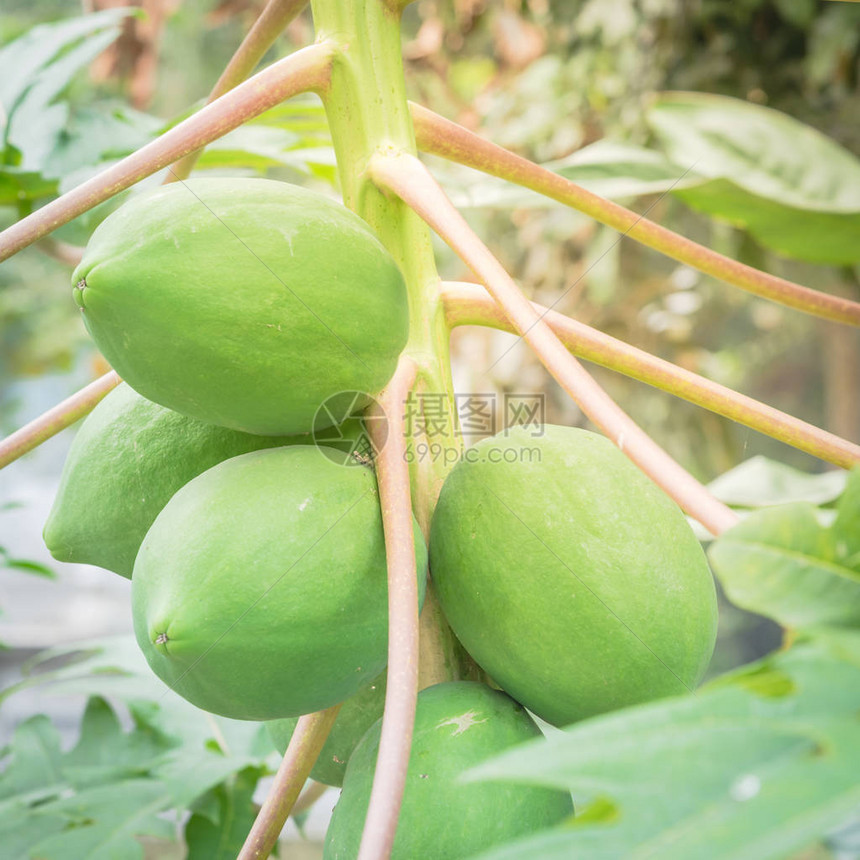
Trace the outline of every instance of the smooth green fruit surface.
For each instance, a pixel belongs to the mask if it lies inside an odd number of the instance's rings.
[[[479,442],[446,478],[434,516],[430,540],[431,570],[443,610],[462,644],[495,682],[537,715],[558,726],[593,715],[663,696],[691,691],[702,677],[714,649],[717,615],[715,588],[704,554],[680,509],[604,437],[584,430],[547,425],[539,438],[520,428]]]
[[[338,787],[342,785],[347,764],[356,745],[374,722],[383,715],[386,687],[386,672],[382,674],[343,703],[331,731],[311,772],[311,777],[321,783]],[[295,729],[297,718],[268,721],[266,727],[277,749],[284,753]]]
[[[539,730],[523,708],[505,694],[475,682],[447,682],[423,690],[418,697],[414,734],[404,795],[391,858],[397,860],[457,860],[521,836],[554,826],[573,813],[570,793],[512,783],[459,781],[459,777],[470,768],[512,746],[541,736]],[[381,731],[381,720],[368,731],[354,751],[347,768],[340,800],[335,808],[326,837],[324,860],[356,860],[368,806]]]
[[[254,452],[227,460],[198,476],[178,491],[158,516],[143,542],[135,564],[132,586],[134,625],[138,642],[154,672],[180,695],[207,711],[239,719],[266,720],[299,715],[329,707],[349,697],[380,673],[387,662],[387,575],[381,514],[373,469],[337,465],[316,447],[296,446]],[[418,523],[414,523],[420,592],[423,596],[427,555]]]
[[[230,457],[268,447],[308,443],[307,437],[266,437],[243,433],[189,418],[145,399],[123,382],[100,402],[83,423],[74,440],[65,463],[58,492],[44,530],[45,542],[54,557],[61,561],[98,565],[130,578],[139,547],[156,516],[178,489],[202,472]]]
[[[310,432],[317,408],[331,395],[347,389],[374,395],[390,380],[409,331],[406,288],[397,265],[364,221],[341,205],[318,193],[271,180],[220,178],[177,182],[133,198],[97,227],[73,276],[74,294],[89,332],[108,361],[133,388],[150,400],[201,420],[260,435],[291,435]]]

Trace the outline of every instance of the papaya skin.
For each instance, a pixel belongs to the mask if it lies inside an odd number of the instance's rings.
[[[200,708],[226,717],[260,721],[301,715],[327,708],[348,698],[381,672],[387,661],[387,574],[381,514],[375,476],[371,468],[338,466],[316,447],[294,446],[247,453],[221,463],[186,484],[161,511],[141,546],[132,577],[132,606],[136,638],[152,670],[175,691]],[[419,589],[422,599],[426,577],[426,548],[418,525],[414,522]]]
[[[391,378],[408,335],[408,302],[404,281],[394,260],[360,217],[323,195],[273,180],[218,178],[174,183],[132,198],[97,227],[72,278],[73,294],[89,332],[109,363],[136,391],[154,402],[203,421],[259,435],[293,435],[311,432],[315,411],[327,397],[344,390],[376,395]]]
[[[309,437],[267,437],[248,434],[193,419],[146,400],[123,382],[98,404],[79,429],[65,463],[58,491],[44,530],[45,543],[58,561],[98,565],[130,579],[138,549],[160,510],[185,483],[223,460],[255,450],[292,444],[309,444]],[[347,438],[357,438],[362,431],[360,419],[351,419],[340,427]]]
[[[430,542],[431,569],[438,596],[453,630],[473,658],[499,686],[543,719],[558,726],[659,697],[693,691],[706,669],[715,644],[717,609],[713,579],[703,552],[680,509],[605,438],[585,430],[547,425],[539,438],[521,428],[479,442],[446,478],[433,519]]]
[[[343,703],[331,731],[311,772],[311,778],[327,785],[338,787],[342,786],[347,763],[356,745],[374,722],[383,715],[386,687],[386,672],[382,674]],[[295,729],[297,718],[268,721],[265,726],[273,742],[280,753],[284,753]]]
[[[522,707],[504,693],[475,682],[446,682],[426,689],[418,695],[413,741],[405,790],[391,858],[395,860],[458,860],[522,836],[554,826],[573,814],[571,796],[565,792],[513,783],[460,781],[458,777],[472,767],[514,745],[540,737],[540,731]],[[346,770],[341,797],[334,811],[325,839],[324,860],[353,860],[357,855],[371,790],[381,731],[381,720],[368,731],[354,751]]]

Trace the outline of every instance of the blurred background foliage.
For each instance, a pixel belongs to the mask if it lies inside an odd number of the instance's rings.
[[[786,112],[857,154],[860,149],[860,4],[814,0],[420,0],[406,8],[404,49],[409,97],[536,161],[562,163],[597,141],[617,143],[619,158],[658,146],[648,112],[662,90],[681,90],[725,95]],[[762,301],[672,262],[571,211],[518,194],[505,195],[478,175],[431,158],[431,166],[529,296],[606,332],[853,440],[860,439],[859,342],[855,332]],[[5,0],[0,31],[0,228],[142,145],[200,104],[263,5],[262,0],[83,0]],[[111,201],[0,266],[0,430],[9,431],[104,369],[69,296],[70,254],[119,201]],[[760,453],[807,472],[823,471],[820,462],[646,386],[597,368],[593,372],[620,403],[687,468],[706,482]],[[264,174],[332,191],[337,181],[324,115],[315,99],[300,99],[275,109],[209,148],[198,167],[233,174]],[[676,197],[621,182],[615,196],[657,222],[732,256],[808,285],[860,299],[857,265],[820,266],[772,253],[741,228],[700,215]],[[457,392],[546,393],[546,421],[586,425],[584,418],[511,335],[475,328],[454,331],[454,367]],[[804,498],[829,506],[841,488],[841,476],[778,472],[758,458],[717,483],[723,498],[739,506]],[[775,623],[724,604],[712,676],[779,647],[781,632]],[[270,62],[314,38],[307,12],[290,26],[265,59]],[[468,271],[438,242],[439,270],[446,279],[469,279]],[[24,572],[31,563],[6,550],[0,539],[0,566]],[[807,857],[833,856],[813,848]],[[28,573],[51,573],[38,565]]]
[[[651,147],[655,140],[646,113],[662,90],[685,90],[722,94],[785,111],[858,154],[860,148],[860,53],[860,5],[822,0],[465,0],[420,0],[407,8],[404,21],[404,52],[410,97],[540,163],[563,160],[598,140]],[[430,159],[438,175],[466,204],[466,215],[530,296],[604,331],[846,437],[860,438],[860,399],[857,388],[860,346],[854,332],[757,299],[653,253],[568,209],[489,194],[487,207],[467,205],[483,187],[479,175]],[[141,0],[137,3],[89,0],[74,8],[61,0],[7,0],[0,24],[0,43],[7,46],[40,24],[17,54],[6,52],[5,90],[30,86],[5,122],[0,214],[3,226],[138,147],[199,105],[263,5],[259,0]],[[0,344],[2,388],[0,423],[8,431],[21,423],[21,391],[46,375],[67,374],[69,392],[103,368],[68,295],[68,244],[82,245],[95,225],[119,201],[112,201],[58,231],[54,238],[0,266]],[[823,468],[817,461],[675,398],[598,368],[594,375],[654,437],[699,478],[709,481],[751,455],[763,454],[810,472]],[[260,173],[329,189],[337,181],[322,110],[312,98],[283,105],[210,147],[198,166],[224,173]],[[587,425],[587,421],[514,337],[469,327],[454,332],[455,381],[458,392],[546,393],[546,421]],[[860,298],[857,267],[812,265],[774,255],[739,228],[704,217],[665,192],[620,198],[652,219],[739,259],[818,288]],[[292,23],[265,60],[271,61],[314,38],[307,12]],[[774,643],[775,630],[764,627],[736,652],[722,654],[719,670]],[[439,243],[440,272],[448,279],[470,279],[463,266]],[[97,12],[77,33],[54,29],[77,13]],[[726,626],[746,623],[743,616],[728,615]],[[747,642],[728,629],[727,641]]]

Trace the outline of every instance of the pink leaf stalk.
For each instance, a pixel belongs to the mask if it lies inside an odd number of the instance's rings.
[[[535,309],[569,350],[578,356],[641,381],[726,417],[828,462],[848,469],[860,462],[860,446],[785,413],[601,332],[583,323],[532,302]],[[483,287],[476,284],[444,282],[442,292],[449,326],[480,325],[515,332],[515,328],[498,305]]]
[[[387,433],[383,432],[382,421],[371,422],[371,437],[376,448],[376,469],[383,520],[389,582],[389,634],[387,686],[379,749],[372,789],[358,856],[358,860],[378,860],[389,857],[393,843],[406,780],[413,731],[418,685],[419,650],[419,613],[409,471],[407,462],[404,411],[408,395],[414,383],[417,368],[410,359],[402,358],[394,377],[379,400],[387,422]]]
[[[737,515],[711,495],[703,486],[664,451],[610,398],[566,348],[516,285],[506,271],[470,227],[423,164],[413,156],[401,153],[374,156],[369,166],[371,175],[380,187],[389,189],[416,211],[464,261],[487,288],[517,332],[528,342],[546,368],[593,422],[634,462],[678,503],[680,507],[716,535],[737,523]]]
[[[195,151],[277,104],[302,92],[323,90],[327,82],[332,49],[328,43],[321,42],[298,51],[271,65],[126,158],[39,209],[0,233],[0,261],[4,260],[76,217],[186,155]]]
[[[860,304],[845,298],[814,290],[735,261],[659,225],[616,203],[609,201],[565,178],[482,138],[477,135],[421,106],[410,103],[419,149],[515,183],[569,206],[639,242],[689,266],[753,294],[829,320],[860,326]]]

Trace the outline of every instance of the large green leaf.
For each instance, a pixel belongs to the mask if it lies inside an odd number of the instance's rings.
[[[817,263],[850,264],[860,259],[860,160],[832,140],[786,114],[732,98],[700,93],[663,93],[647,112],[648,121],[672,162],[690,168],[709,181],[674,192],[694,208],[746,228],[765,246],[789,257]]]
[[[860,626],[860,470],[855,469],[849,476],[845,492],[838,503],[836,520],[828,527],[822,525],[815,507],[806,503],[796,503],[756,511],[716,540],[708,550],[711,564],[729,598],[739,606],[769,617],[786,626],[799,628],[831,624]]]
[[[848,818],[860,802],[860,634],[831,632],[818,640],[811,640],[701,688],[695,695],[633,708],[580,723],[544,741],[528,744],[479,766],[471,778],[507,780],[571,789],[578,813],[573,823],[481,855],[482,860],[557,860],[586,856],[590,860],[657,860],[765,860],[783,858],[821,838]]]
[[[38,808],[34,814],[36,818],[44,816],[52,822],[61,817],[65,823],[64,829],[49,836],[30,847],[26,856],[43,860],[136,860],[143,857],[143,848],[137,837],[143,835],[171,838],[175,835],[175,823],[159,815],[169,807],[169,795],[164,784],[150,779],[122,781],[92,788],[69,797],[57,800]]]

